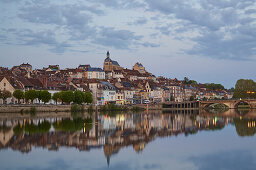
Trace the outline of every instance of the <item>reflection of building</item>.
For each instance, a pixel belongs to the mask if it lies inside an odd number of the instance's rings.
[[[163,137],[183,134],[187,135],[196,133],[200,130],[219,130],[229,123],[233,123],[233,119],[227,118],[221,118],[209,116],[202,117],[198,115],[193,116],[184,114],[153,114],[147,115],[143,113],[139,114],[125,114],[118,114],[112,118],[107,115],[94,115],[92,119],[90,119],[93,123],[85,123],[74,118],[31,118],[25,120],[21,119],[7,121],[6,119],[0,120],[0,149],[9,148],[23,152],[30,152],[33,147],[42,147],[56,152],[61,147],[74,147],[81,151],[86,151],[98,148],[103,148],[108,163],[109,165],[111,156],[118,153],[120,149],[131,145],[137,153],[142,152],[148,143],[159,137]],[[255,134],[255,120],[245,120],[235,119],[235,124],[238,129],[239,133],[251,135]],[[51,129],[43,133],[35,133],[35,129],[41,130],[46,129],[41,126],[45,121],[49,122]],[[27,124],[34,124],[31,129],[34,133],[29,133],[27,128],[23,127]],[[82,127],[77,129],[67,129],[67,127],[77,128],[78,127]],[[65,127],[64,121],[65,119],[68,123]],[[250,128],[250,133],[244,132],[249,130],[246,128]],[[23,128],[23,131],[19,130]]]

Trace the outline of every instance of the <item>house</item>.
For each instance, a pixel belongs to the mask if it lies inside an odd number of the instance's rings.
[[[103,85],[101,84],[102,83],[96,80],[91,80],[93,81],[88,82],[88,86],[91,92],[92,92],[93,98],[93,104],[98,105],[104,105],[103,87]]]
[[[31,65],[27,63],[27,64],[24,63],[19,66],[21,69],[27,70],[25,71],[30,72],[32,71],[32,65]]]
[[[135,70],[139,71],[138,72],[142,74],[146,73],[145,67],[140,63],[138,61],[133,67],[132,69]]]
[[[178,84],[174,83],[176,84],[171,84],[166,87],[170,89],[170,96],[171,100],[173,100],[177,102],[181,102],[184,101],[184,97],[183,99],[184,94],[184,90],[182,86]]]
[[[121,70],[112,70],[112,78],[116,79],[120,78],[124,78],[123,74]]]
[[[119,89],[116,89],[116,104],[123,105],[125,104],[125,100],[123,90]]]
[[[83,69],[81,70],[87,71],[89,67],[90,68],[92,67],[88,64],[89,65],[80,65],[79,64],[78,69]]]
[[[88,68],[88,69],[85,73],[85,78],[90,79],[99,79],[104,80],[105,78],[105,72],[100,68]]]
[[[115,86],[108,82],[101,82],[103,89],[103,94],[104,104],[115,103],[116,103],[116,90]]]
[[[47,71],[56,71],[60,70],[60,69],[59,65],[49,65],[48,68],[44,69]]]

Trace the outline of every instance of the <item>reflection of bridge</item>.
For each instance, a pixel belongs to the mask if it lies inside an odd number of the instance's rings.
[[[256,100],[254,99],[243,99],[239,100],[218,100],[204,101],[200,101],[199,103],[199,107],[204,108],[209,106],[213,104],[223,104],[227,106],[231,109],[232,109],[238,108],[238,105],[242,103],[246,103],[248,104],[250,108],[256,108]]]

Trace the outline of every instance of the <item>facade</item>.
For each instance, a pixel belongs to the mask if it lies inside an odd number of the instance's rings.
[[[100,68],[88,68],[88,70],[85,74],[85,78],[90,79],[99,79],[104,80],[105,78],[105,72]]]
[[[101,83],[97,82],[93,82],[89,83],[89,88],[92,93],[93,97],[93,104],[96,105],[103,105],[104,103],[103,88]]]
[[[125,104],[124,94],[123,91],[117,91],[116,94],[116,104],[123,105]]]
[[[184,91],[182,86],[178,85],[171,85],[167,87],[170,89],[170,96],[171,96],[170,98],[175,101],[178,102],[182,102],[184,99]]]
[[[106,82],[101,82],[103,91],[103,96],[104,104],[115,103],[116,103],[116,90],[115,86],[110,83]]]
[[[11,92],[12,95],[15,90],[15,88],[13,86],[6,77],[0,77],[0,91],[7,91]],[[6,101],[7,104],[11,103],[9,102],[14,102],[14,97],[10,98],[9,97]],[[3,104],[4,102],[1,98],[0,100],[0,104]]]
[[[124,98],[125,104],[134,104],[134,102],[135,90],[131,89],[125,89],[123,90],[124,96]]]

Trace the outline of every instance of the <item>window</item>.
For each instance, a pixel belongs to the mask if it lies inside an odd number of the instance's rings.
[[[6,83],[4,83],[4,86],[6,86]]]

